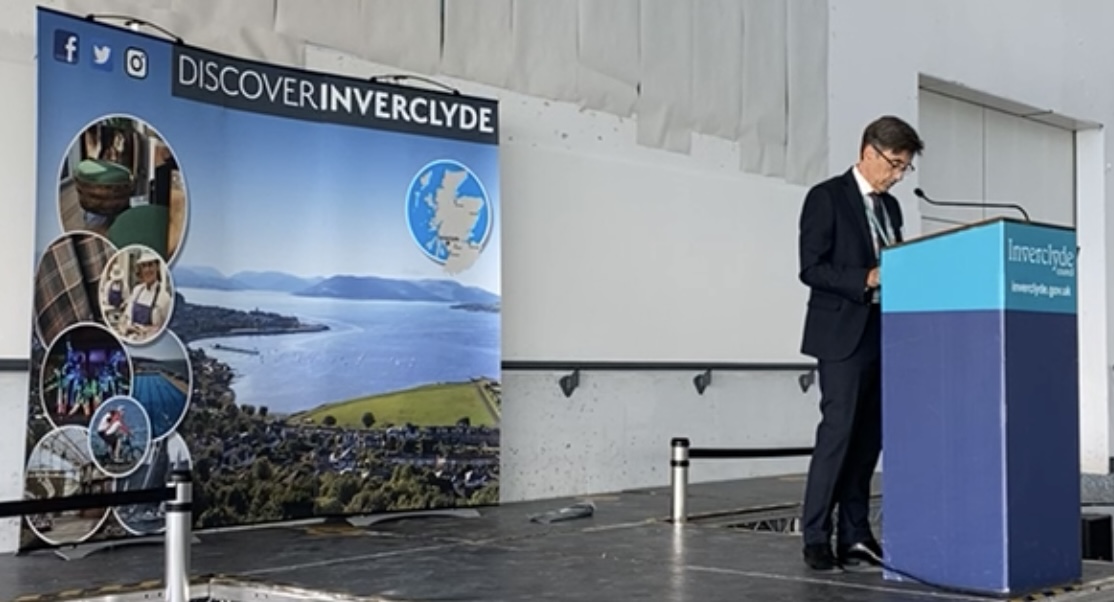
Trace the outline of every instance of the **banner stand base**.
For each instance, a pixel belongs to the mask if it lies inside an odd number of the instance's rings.
[[[383,513],[360,516],[345,517],[343,520],[352,526],[358,528],[364,528],[380,522],[413,518],[432,517],[475,518],[480,518],[481,514],[478,510],[471,508],[447,508],[443,509],[436,509],[413,511]]]
[[[111,541],[103,541],[80,544],[52,550],[55,555],[64,560],[68,561],[79,560],[101,551],[115,548],[139,545],[163,545],[165,541],[164,536],[160,535],[130,538]],[[190,542],[195,545],[200,544],[201,540],[195,534]]]

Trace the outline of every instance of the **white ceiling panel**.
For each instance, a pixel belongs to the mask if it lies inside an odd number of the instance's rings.
[[[578,101],[577,20],[578,0],[515,0],[513,7],[512,33],[514,44],[509,83],[510,87],[515,90],[556,100]]]
[[[276,3],[272,0],[236,0],[231,2],[227,0],[169,0],[169,8],[175,12],[190,16],[197,22],[205,23],[219,29],[238,30],[243,27],[249,27],[258,30],[275,29]]]
[[[828,33],[827,0],[793,0],[787,3],[787,27],[786,32],[787,74],[786,159],[785,174],[787,182],[805,185],[810,185],[828,176],[828,59],[827,45]]]
[[[692,24],[693,64],[691,68],[693,124],[696,131],[730,140],[738,140],[742,83],[740,75],[743,71],[743,5],[737,0],[702,0],[692,5]]]
[[[605,3],[594,0],[579,0],[577,12],[578,22],[578,91],[583,106],[627,117],[633,112],[637,100],[640,75],[640,0],[609,0]]]
[[[743,0],[744,16],[742,85],[740,132],[740,159],[742,168],[746,171],[774,177],[784,175],[786,146],[788,105],[787,90],[786,2],[782,0]]]
[[[640,17],[642,50],[641,55],[641,89],[637,107],[638,121],[637,140],[639,144],[677,152],[688,152],[691,147],[692,113],[691,106],[692,31],[691,22],[693,9],[689,3],[642,0]]]
[[[330,0],[326,2],[299,0],[276,0],[275,30],[283,35],[339,49],[365,59],[427,74],[435,74],[440,63],[441,45],[441,0]]]
[[[508,85],[514,42],[512,34],[513,24],[514,0],[454,0],[445,4],[444,25],[444,43],[439,70],[444,74],[481,83],[503,87]]]

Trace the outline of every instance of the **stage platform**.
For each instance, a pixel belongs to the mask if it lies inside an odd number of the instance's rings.
[[[880,574],[814,574],[801,563],[799,536],[790,532],[804,484],[799,475],[689,486],[689,523],[678,528],[667,521],[671,496],[666,488],[573,499],[513,504],[480,510],[480,518],[416,518],[379,523],[366,528],[332,525],[291,526],[199,535],[201,542],[192,549],[195,600],[311,600],[508,601],[531,600],[621,602],[629,600],[849,602],[987,600],[883,581]],[[162,548],[158,544],[101,551],[82,559],[65,561],[50,553],[0,557],[0,600],[161,600]],[[1084,582],[1067,591],[1046,593],[1033,599],[1114,601],[1114,563],[1086,562]],[[595,516],[550,524],[531,523],[530,516],[564,507],[583,499],[595,502]]]

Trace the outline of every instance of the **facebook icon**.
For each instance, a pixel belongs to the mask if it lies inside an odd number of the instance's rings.
[[[65,63],[74,64],[78,62],[79,58],[79,37],[74,33],[64,30],[56,30],[54,34],[53,54],[55,59]]]

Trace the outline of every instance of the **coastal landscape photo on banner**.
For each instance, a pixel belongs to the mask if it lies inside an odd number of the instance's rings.
[[[190,468],[194,478],[193,526],[202,529],[311,518],[467,507],[498,504],[501,396],[498,106],[496,101],[423,88],[395,86],[240,59],[46,9],[39,9],[36,240],[25,499],[159,488],[173,469]],[[159,504],[33,515],[25,520],[23,548],[159,534],[165,521]]]

